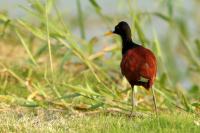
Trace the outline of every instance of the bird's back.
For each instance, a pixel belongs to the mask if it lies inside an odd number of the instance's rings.
[[[134,48],[128,50],[123,56],[121,63],[121,71],[122,73],[127,79],[132,86],[136,85],[140,85],[146,88],[147,89],[151,88],[156,76],[157,66],[156,59],[153,53],[148,49],[141,46]]]

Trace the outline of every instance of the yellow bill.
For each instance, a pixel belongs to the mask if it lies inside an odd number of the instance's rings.
[[[108,36],[113,34],[113,32],[111,31],[107,32],[103,35],[105,36]]]

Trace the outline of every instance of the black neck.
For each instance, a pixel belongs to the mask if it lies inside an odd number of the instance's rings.
[[[132,41],[131,36],[130,38],[126,38],[122,37],[122,55],[123,55],[130,49],[140,46],[140,45],[137,44]]]

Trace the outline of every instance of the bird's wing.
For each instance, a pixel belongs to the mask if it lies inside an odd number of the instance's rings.
[[[156,75],[157,70],[157,66],[156,59],[155,57],[151,51],[146,52],[149,54],[144,55],[145,57],[143,62],[140,67],[140,75],[145,78],[150,79],[154,79]]]

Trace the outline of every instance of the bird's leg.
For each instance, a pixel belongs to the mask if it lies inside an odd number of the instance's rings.
[[[132,117],[134,109],[137,104],[136,105],[135,94],[134,86],[132,86],[131,98],[132,106],[130,117]]]
[[[151,89],[153,97],[154,107],[156,114],[157,117],[158,111],[157,110],[156,99],[153,87]]]

